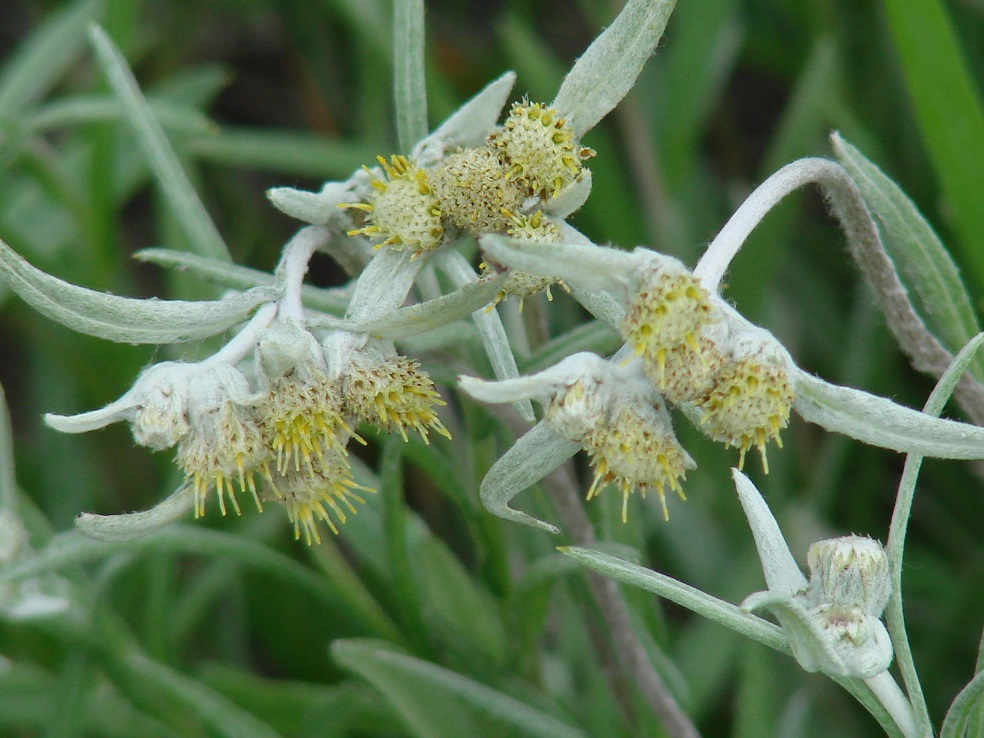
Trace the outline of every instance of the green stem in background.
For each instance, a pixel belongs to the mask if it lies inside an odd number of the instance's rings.
[[[932,735],[931,720],[919,680],[905,628],[902,598],[902,565],[906,532],[911,513],[916,483],[923,457],[916,454],[909,454],[906,459],[893,513],[886,548],[892,581],[892,589],[885,615],[886,623],[894,645],[897,663],[915,716],[919,735]],[[983,332],[977,336],[960,351],[931,394],[924,408],[926,414],[938,416],[951,395],[959,379],[984,340]]]

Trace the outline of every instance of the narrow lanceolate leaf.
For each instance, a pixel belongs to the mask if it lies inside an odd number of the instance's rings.
[[[73,285],[35,268],[0,240],[0,277],[26,302],[43,314],[57,322],[79,332],[117,342],[153,344],[198,340],[221,332],[245,319],[253,308],[276,297],[274,288],[256,288],[241,294],[215,301],[174,301],[126,298]]]
[[[874,446],[931,457],[953,459],[984,459],[984,428],[930,416],[886,399],[855,389],[833,385],[797,369],[794,381],[795,394],[794,409],[806,420]]]
[[[329,318],[312,320],[311,324],[355,332],[367,333],[375,337],[386,339],[399,339],[417,335],[440,328],[468,316],[488,304],[507,280],[508,274],[501,274],[490,277],[481,278],[439,298],[398,309],[380,318],[362,321]]]
[[[182,485],[177,491],[150,509],[145,511],[113,515],[101,515],[89,513],[81,513],[76,519],[75,523],[77,528],[88,537],[105,541],[124,541],[144,536],[184,517],[194,507],[194,493],[191,485]]]
[[[784,595],[793,595],[807,587],[807,581],[796,562],[769,507],[755,486],[743,473],[736,469],[732,469],[732,475],[740,501],[751,529],[769,590]]]
[[[885,248],[902,275],[907,286],[912,289],[920,312],[942,344],[953,354],[980,330],[972,304],[957,268],[935,231],[901,189],[857,149],[835,133],[831,138],[834,152],[857,186],[881,228]],[[978,378],[984,378],[984,371],[977,368]]]
[[[743,612],[734,605],[711,596],[697,589],[663,574],[601,552],[577,547],[559,549],[583,565],[619,581],[649,591],[689,609],[698,614],[783,653],[790,653],[787,639],[779,628],[766,620]]]
[[[15,512],[17,502],[17,488],[14,461],[14,442],[12,425],[4,391],[0,384],[0,514],[4,511]]]
[[[483,252],[496,262],[519,271],[562,280],[589,290],[611,290],[623,288],[628,275],[640,264],[640,260],[631,252],[588,244],[538,242],[497,235],[488,235],[479,239]]]
[[[256,287],[272,287],[275,281],[272,274],[222,260],[199,256],[187,252],[161,248],[148,248],[136,252],[133,256],[138,260],[189,272],[206,282],[230,289],[244,291]],[[305,284],[302,288],[302,302],[305,307],[333,314],[343,314],[348,306],[350,289],[348,285],[336,288],[320,288]]]
[[[629,0],[619,15],[576,62],[562,84],[551,106],[570,118],[576,136],[580,137],[596,125],[631,89],[645,63],[655,50],[675,5],[675,0]]]
[[[480,486],[480,495],[483,504],[488,511],[500,517],[554,533],[559,533],[559,528],[510,507],[509,503],[518,494],[536,483],[571,457],[580,449],[579,445],[558,436],[541,421],[524,435],[504,454],[499,458],[486,475]]]
[[[457,738],[463,735],[504,735],[533,738],[588,738],[584,731],[513,697],[456,672],[400,652],[387,643],[365,639],[336,640],[332,647],[332,655],[342,665],[365,678],[383,693],[417,735],[433,738]]]
[[[397,0],[394,9],[394,96],[398,144],[401,151],[409,151],[415,143],[423,139],[427,132],[427,106],[424,63],[424,5],[422,0]]]
[[[138,144],[146,157],[178,222],[183,228],[193,247],[200,255],[230,260],[229,252],[222,238],[197,195],[168,139],[139,88],[123,56],[102,28],[94,27],[89,32],[97,57],[135,132]]]
[[[970,738],[981,735],[981,731],[984,725],[984,671],[977,674],[974,678],[955,698],[947,714],[939,738]]]

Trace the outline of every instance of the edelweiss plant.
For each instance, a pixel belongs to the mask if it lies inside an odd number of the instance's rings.
[[[957,330],[940,341],[910,301],[888,249],[923,220],[861,154],[834,133],[835,160],[806,157],[780,168],[747,197],[693,266],[648,246],[625,248],[595,242],[568,221],[590,199],[595,152],[582,141],[630,90],[661,37],[674,3],[631,0],[577,61],[550,103],[514,94],[515,73],[504,73],[428,134],[423,70],[422,5],[395,3],[397,147],[314,193],[282,186],[267,193],[275,208],[305,223],[287,243],[270,275],[234,266],[115,45],[100,28],[90,31],[94,49],[150,160],[209,256],[154,250],[144,257],[211,278],[229,290],[220,299],[189,301],[124,298],[71,284],[37,269],[0,241],[0,278],[36,310],[76,331],[122,343],[204,345],[205,359],[159,361],[144,368],[121,398],[100,409],[70,415],[46,414],[47,425],[66,433],[85,433],[126,421],[138,446],[172,452],[182,480],[175,492],[147,512],[80,516],[76,524],[84,535],[118,544],[217,508],[221,515],[282,506],[294,534],[335,566],[347,566],[330,541],[379,491],[386,520],[378,540],[351,545],[380,548],[399,565],[386,577],[402,610],[392,622],[364,588],[348,603],[387,634],[422,617],[407,548],[424,535],[402,507],[400,459],[417,457],[444,493],[471,501],[469,487],[441,469],[480,465],[479,444],[450,447],[494,415],[519,438],[482,472],[479,496],[486,511],[469,509],[468,526],[499,525],[485,513],[557,534],[562,528],[509,506],[516,495],[540,482],[553,492],[564,533],[577,545],[560,550],[607,578],[591,575],[588,588],[613,642],[590,632],[619,678],[612,692],[630,724],[637,699],[624,685],[635,684],[667,736],[697,736],[694,724],[651,659],[613,579],[650,590],[790,656],[806,671],[827,674],[863,704],[890,736],[926,736],[933,732],[901,617],[902,550],[920,458],[984,460],[984,427],[938,417],[952,391],[976,421],[984,421],[984,390],[974,379],[960,379],[982,339]],[[819,378],[797,366],[798,352],[743,315],[724,293],[723,279],[751,231],[786,195],[807,184],[818,185],[904,351],[941,381],[924,411]],[[686,422],[734,455],[733,481],[756,547],[767,587],[734,605],[629,561],[587,548],[595,534],[572,489],[590,503],[612,487],[619,494],[622,525],[650,492],[659,499],[661,525],[670,524],[669,492],[685,502],[702,454],[684,447],[673,427]],[[809,578],[803,574],[766,501],[743,472],[751,450],[766,475],[796,416],[830,431],[908,456],[886,545],[866,535],[827,536],[806,548]],[[14,587],[0,576],[0,610],[13,617],[58,618],[83,602],[76,589],[45,571],[10,500],[0,508],[0,562],[22,579]],[[470,704],[532,735],[586,735],[577,727],[473,681],[454,683]],[[555,351],[538,296],[555,286],[589,312],[621,349],[595,352],[587,339],[565,336]],[[493,652],[507,649],[504,627],[480,620],[491,609],[484,590],[467,590],[461,581],[446,590],[475,605],[464,627],[485,630]],[[304,282],[316,254],[332,256],[352,277],[342,288],[319,289]],[[443,639],[461,620],[442,611],[443,632],[402,639],[421,656],[454,651]],[[984,689],[976,678],[959,698],[945,725],[966,724]],[[234,716],[224,734],[254,734],[255,724],[216,699],[198,708]],[[443,684],[435,666],[392,651],[388,663]],[[591,478],[579,485],[568,461],[583,449]],[[509,566],[499,566],[494,587],[513,596]],[[451,554],[438,553],[445,576],[462,578]],[[357,671],[365,665],[342,645],[336,656]],[[429,736],[433,725],[415,713],[409,724]],[[183,700],[196,691],[161,677]],[[487,549],[506,546],[497,528]],[[389,671],[371,672],[388,689]],[[378,454],[379,474],[363,461]],[[442,457],[430,445],[456,449]],[[433,565],[426,550],[416,563]],[[940,247],[940,271],[950,268]],[[453,730],[470,731],[464,718]]]

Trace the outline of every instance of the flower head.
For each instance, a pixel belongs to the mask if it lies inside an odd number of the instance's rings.
[[[374,424],[388,432],[396,431],[407,441],[407,428],[416,431],[425,442],[429,442],[429,429],[450,439],[450,434],[437,415],[435,407],[446,405],[436,390],[433,382],[416,361],[402,355],[384,356],[368,347],[353,362],[343,377],[343,392],[347,408],[360,420]]]
[[[543,243],[559,243],[561,239],[559,228],[538,209],[530,215],[520,215],[510,212],[506,213],[509,221],[506,228],[506,236]],[[521,312],[526,297],[545,291],[548,301],[553,299],[549,288],[558,283],[567,290],[568,288],[561,280],[551,277],[546,277],[519,270],[511,270],[508,279],[494,299],[493,306],[513,295],[519,299],[518,308]],[[488,260],[481,265],[488,272],[491,268]],[[530,248],[536,248],[531,243]]]
[[[724,365],[713,381],[713,387],[706,397],[696,403],[701,414],[700,427],[711,439],[739,448],[739,468],[743,468],[746,451],[753,446],[758,449],[762,457],[763,468],[768,471],[766,444],[773,440],[781,447],[780,431],[787,426],[794,396],[790,376],[792,363],[785,351],[772,335],[761,329],[750,328],[737,337],[732,344]]]
[[[509,213],[520,208],[526,196],[523,188],[513,179],[509,178],[499,152],[489,147],[463,149],[447,157],[439,165],[428,171],[428,178],[446,221],[464,231],[476,235],[503,231],[509,226]]]
[[[441,243],[444,234],[439,201],[433,194],[426,172],[403,156],[393,155],[388,163],[382,156],[377,158],[386,175],[386,180],[372,178],[371,184],[375,191],[367,203],[349,203],[340,206],[361,210],[367,213],[368,225],[349,231],[349,235],[361,234],[383,238],[375,247],[389,246],[397,250],[410,249],[416,254],[437,248]]]
[[[326,523],[333,534],[338,534],[338,525],[345,523],[349,514],[356,515],[357,509],[352,502],[365,503],[357,491],[376,492],[353,481],[351,470],[344,456],[336,450],[330,450],[320,455],[305,467],[297,469],[291,467],[273,474],[264,489],[263,495],[264,499],[282,504],[293,526],[295,540],[299,540],[302,530],[307,544],[322,543],[318,528],[318,520]]]
[[[582,167],[581,161],[595,154],[592,150],[580,147],[568,122],[554,109],[539,103],[515,103],[503,126],[492,134],[489,139],[492,146],[501,151],[503,160],[508,168],[508,176],[522,184],[528,195],[545,199],[549,196],[555,196],[578,176]]]
[[[177,460],[194,490],[196,517],[204,516],[207,494],[215,489],[222,514],[226,514],[225,497],[229,499],[236,513],[240,512],[235,492],[251,491],[258,508],[262,509],[254,479],[256,473],[268,478],[269,450],[255,415],[255,399],[250,393],[246,378],[235,367],[222,363],[213,363],[205,366],[190,385],[188,396],[188,432],[178,443]]]
[[[622,336],[648,364],[655,367],[659,387],[666,384],[666,365],[669,352],[685,353],[688,348],[697,356],[698,337],[702,328],[712,320],[711,297],[684,265],[675,259],[666,256],[652,259],[635,275],[637,290],[630,297],[622,324]]]

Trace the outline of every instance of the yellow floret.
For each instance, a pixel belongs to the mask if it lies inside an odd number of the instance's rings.
[[[351,471],[344,457],[336,451],[329,451],[319,457],[310,465],[298,471],[292,468],[287,469],[286,473],[277,473],[270,480],[264,491],[265,499],[277,502],[283,505],[293,526],[295,540],[299,539],[302,531],[308,545],[321,542],[317,524],[319,520],[327,524],[333,534],[338,534],[338,525],[345,523],[349,514],[355,515],[358,511],[352,502],[363,504],[364,500],[356,491],[374,493],[375,490],[359,485],[353,480]]]
[[[630,301],[622,325],[623,337],[647,363],[656,365],[657,385],[665,385],[665,366],[668,351],[688,346],[696,355],[698,350],[698,336],[701,328],[710,322],[712,316],[709,293],[694,276],[682,268],[678,270],[661,264],[648,267],[639,277],[639,290]]]
[[[205,515],[207,493],[215,489],[222,516],[226,514],[225,498],[229,499],[237,515],[241,512],[235,492],[250,491],[259,509],[262,509],[254,479],[256,474],[269,478],[269,452],[260,429],[248,409],[226,403],[200,419],[196,427],[178,442],[177,461],[194,489],[196,518]]]

